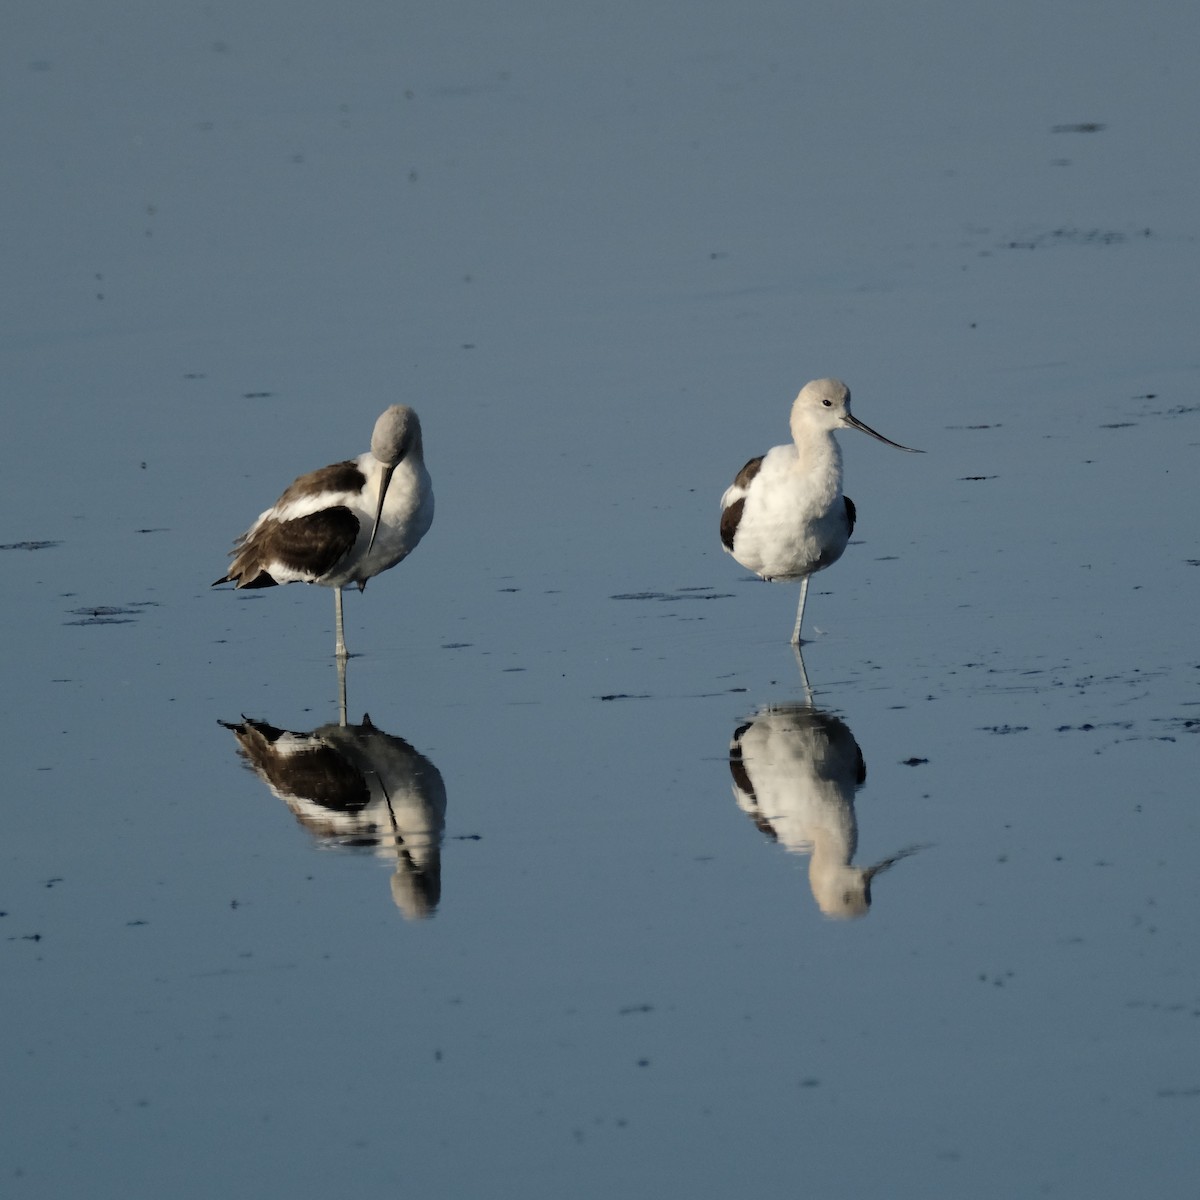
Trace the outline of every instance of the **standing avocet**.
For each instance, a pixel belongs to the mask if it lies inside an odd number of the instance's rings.
[[[233,581],[238,588],[260,588],[295,582],[315,583],[335,590],[336,655],[347,657],[343,627],[342,588],[351,583],[364,590],[367,580],[401,562],[416,546],[432,524],[435,502],[424,461],[421,426],[416,412],[408,406],[392,405],[376,420],[369,453],[300,476],[235,544],[229,571],[213,585]]]
[[[777,446],[746,464],[722,497],[720,531],[723,547],[741,564],[768,581],[800,580],[801,588],[792,644],[801,645],[800,631],[810,575],[835,563],[842,555],[855,525],[856,510],[852,501],[842,493],[842,456],[833,432],[841,428],[856,428],[891,446],[910,452],[920,452],[889,440],[851,415],[849,387],[837,379],[819,379],[806,384],[793,403],[790,420],[793,444]]]

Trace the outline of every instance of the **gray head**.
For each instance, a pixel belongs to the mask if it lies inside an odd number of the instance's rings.
[[[910,452],[922,452],[890,440],[859,420],[851,413],[851,391],[841,380],[826,378],[812,381],[805,385],[793,404],[790,422],[794,440],[800,443],[815,432],[826,433],[841,428],[853,428],[868,434],[886,444]]]
[[[371,445],[372,454],[383,464],[393,468],[409,454],[414,452],[419,458],[422,453],[422,441],[420,421],[414,409],[404,405],[392,405],[380,415],[373,430]]]
[[[398,464],[406,458],[413,458],[419,463],[423,461],[423,447],[420,421],[414,409],[404,405],[392,405],[381,414],[374,427],[371,443],[371,453],[385,467],[381,479],[374,521],[366,552],[369,556],[379,530],[386,494],[394,471]]]

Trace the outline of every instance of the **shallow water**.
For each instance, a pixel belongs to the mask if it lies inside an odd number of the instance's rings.
[[[956,8],[762,4],[624,7],[586,15],[547,5],[351,5],[322,19],[286,7],[26,6],[4,40],[5,224],[15,235],[2,297],[7,435],[0,444],[0,586],[9,768],[0,906],[6,1005],[0,1176],[13,1196],[246,1195],[748,1195],[1082,1195],[1187,1192],[1198,1170],[1197,695],[1195,483],[1200,428],[1193,8],[1018,4],[989,16]],[[395,902],[414,875],[377,809],[373,829],[305,825],[237,754],[242,716],[304,734],[338,719],[330,595],[322,590],[210,591],[232,540],[296,473],[365,449],[376,414],[394,400],[419,408],[439,511],[411,560],[347,599],[349,717],[408,745],[443,780],[444,824],[429,918]],[[805,656],[820,739],[757,792],[796,807],[755,821],[729,762],[735,732],[807,699],[788,645],[796,589],[751,581],[717,544],[717,499],[742,462],[786,437],[788,404],[805,379],[845,376],[861,418],[924,457],[842,436],[859,526],[845,557],[810,589]],[[870,880],[870,912],[844,921],[822,915],[803,833],[820,825],[861,869],[911,850]],[[407,811],[436,844],[439,800]]]

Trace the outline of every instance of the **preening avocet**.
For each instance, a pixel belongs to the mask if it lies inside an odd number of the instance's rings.
[[[350,460],[330,465],[297,478],[276,502],[236,542],[229,571],[213,585],[234,581],[237,588],[259,588],[294,582],[317,583],[335,590],[336,654],[343,659],[347,655],[343,627],[342,588],[351,583],[364,590],[367,580],[399,563],[413,550],[430,527],[435,509],[430,479],[424,463],[421,425],[415,410],[403,405],[392,405],[376,420],[370,451]]]
[[[855,525],[856,508],[842,492],[842,455],[833,431],[842,428],[856,428],[893,447],[910,452],[921,452],[891,441],[851,415],[849,387],[837,379],[819,379],[806,384],[793,403],[790,420],[793,444],[777,446],[746,464],[722,497],[720,531],[723,547],[742,565],[769,581],[800,580],[801,589],[792,643],[798,647],[809,577],[840,559]]]

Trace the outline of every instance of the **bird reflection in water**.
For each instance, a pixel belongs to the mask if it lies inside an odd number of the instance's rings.
[[[329,724],[309,732],[290,732],[261,721],[243,718],[240,723],[220,723],[235,733],[244,760],[322,844],[373,849],[381,856],[396,859],[391,888],[394,902],[408,920],[430,917],[439,904],[441,888],[441,846],[445,824],[446,794],[443,778],[435,765],[403,739],[380,731],[365,714],[360,725]]]
[[[846,723],[806,702],[765,707],[735,730],[730,747],[729,760],[735,799],[761,832],[791,853],[809,855],[809,879],[814,898],[823,914],[835,918],[863,917],[871,906],[871,882],[882,872],[922,847],[910,846],[869,867],[852,866],[857,844],[857,825],[853,798],[866,777],[865,760]]]

